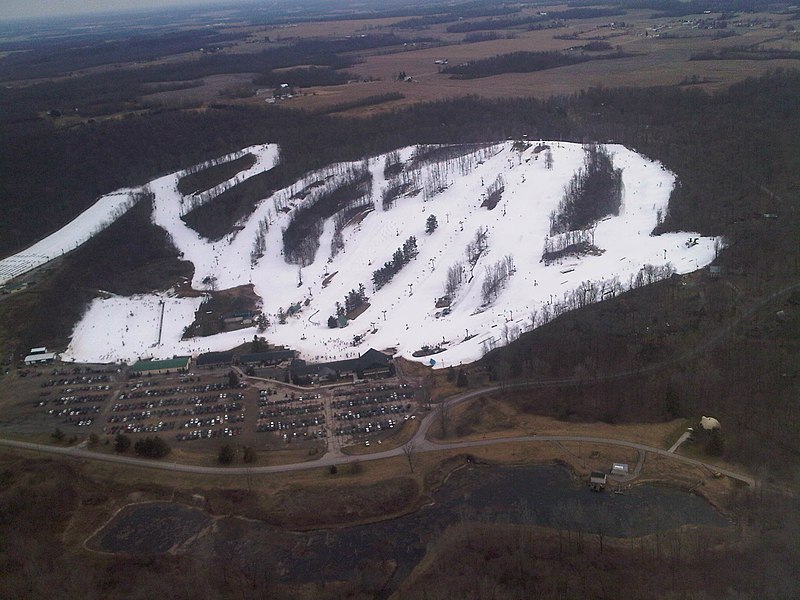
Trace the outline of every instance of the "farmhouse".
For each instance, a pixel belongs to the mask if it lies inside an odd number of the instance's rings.
[[[325,363],[309,364],[302,360],[297,359],[292,362],[290,370],[292,380],[297,384],[325,381],[331,382],[351,378],[377,378],[391,376],[394,371],[390,356],[374,349],[370,349],[356,359],[350,359]]]
[[[48,352],[46,347],[39,347],[37,348],[32,348],[29,353],[24,359],[24,362],[26,366],[37,364],[43,364],[53,362],[56,358],[56,353]]]
[[[166,360],[141,360],[136,362],[131,368],[131,373],[141,375],[165,374],[182,370],[186,370],[190,367],[191,359],[190,355]]]

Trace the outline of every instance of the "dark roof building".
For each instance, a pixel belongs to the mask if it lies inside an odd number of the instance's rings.
[[[291,365],[291,377],[296,382],[311,382],[323,380],[332,381],[353,377],[358,378],[384,377],[393,374],[393,367],[391,357],[374,349],[370,349],[357,358],[325,363],[309,364],[299,359],[294,360]]]
[[[240,354],[232,352],[210,352],[199,355],[196,363],[198,367],[203,367],[222,366],[234,364],[252,364],[275,365],[285,361],[292,360],[296,355],[295,350],[288,350],[282,349],[263,352]]]
[[[196,365],[199,367],[207,367],[225,365],[229,365],[233,363],[234,354],[230,352],[207,352],[199,355],[196,361]]]
[[[295,350],[275,350],[273,351],[269,351],[256,353],[242,354],[239,358],[239,362],[242,364],[254,364],[258,363],[268,365],[275,365],[285,361],[294,359],[296,355]]]

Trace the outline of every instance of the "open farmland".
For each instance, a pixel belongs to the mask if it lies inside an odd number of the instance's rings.
[[[0,573],[0,598],[168,599],[437,600],[548,598],[666,600],[800,597],[798,496],[800,341],[800,45],[798,8],[751,0],[618,0],[618,4],[511,4],[496,0],[287,1],[0,25]]]
[[[623,16],[573,20],[552,28],[530,31],[523,27],[489,30],[497,39],[469,42],[464,34],[446,33],[447,25],[434,25],[414,33],[439,39],[443,46],[418,49],[411,47],[402,51],[365,56],[363,62],[349,69],[367,82],[310,89],[288,101],[288,105],[316,110],[367,96],[398,92],[405,96],[405,100],[386,105],[383,109],[424,101],[432,101],[472,94],[493,98],[524,96],[546,97],[573,93],[591,87],[643,86],[693,84],[709,90],[723,89],[734,82],[778,68],[796,68],[800,63],[798,57],[772,60],[721,60],[693,61],[692,57],[705,51],[734,46],[765,48],[776,46],[786,48],[798,45],[798,36],[784,15],[768,13],[742,15],[740,19],[729,22],[725,30],[715,29],[710,24],[717,15],[688,15],[684,17],[657,17],[650,10],[628,10]],[[564,51],[584,45],[594,40],[603,40],[626,55],[621,58],[599,60],[532,73],[503,74],[476,80],[457,80],[441,73],[443,60],[450,66],[519,51]],[[412,81],[397,81],[400,72],[410,76]],[[407,35],[407,30],[386,27]],[[730,37],[720,36],[720,30],[729,33]],[[368,112],[382,109],[374,106]]]

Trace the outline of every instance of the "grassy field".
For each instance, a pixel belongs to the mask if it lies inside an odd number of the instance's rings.
[[[705,50],[737,45],[749,46],[763,44],[767,47],[797,44],[798,34],[784,29],[786,16],[771,14],[748,15],[753,21],[774,22],[777,26],[730,27],[737,34],[727,38],[716,38],[716,30],[699,29],[676,18],[652,18],[652,11],[630,11],[622,18],[627,27],[609,28],[609,17],[577,21],[565,28],[535,31],[513,29],[498,32],[513,38],[468,43],[444,31],[444,24],[424,31],[424,35],[438,37],[446,46],[370,56],[350,71],[373,81],[305,90],[304,95],[291,99],[287,105],[317,110],[327,105],[370,95],[399,91],[406,97],[401,104],[431,101],[471,94],[493,98],[533,96],[543,98],[561,94],[570,94],[591,87],[678,85],[695,77],[700,87],[709,90],[720,89],[742,79],[782,67],[798,67],[798,60],[744,61],[688,61],[692,55]],[[634,56],[617,60],[595,61],[528,74],[508,74],[476,80],[454,80],[439,73],[440,67],[434,61],[446,59],[451,65],[517,51],[563,50],[583,44],[595,37],[606,37],[611,44]],[[400,71],[412,76],[412,82],[396,81]],[[575,39],[555,39],[555,35],[575,35]],[[392,103],[382,108],[394,109],[399,103]]]

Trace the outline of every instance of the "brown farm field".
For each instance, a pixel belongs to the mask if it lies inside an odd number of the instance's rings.
[[[758,48],[792,48],[798,44],[798,34],[785,28],[784,16],[752,14],[751,20],[763,24],[755,26],[730,27],[731,37],[721,37],[718,30],[699,28],[685,19],[653,18],[651,11],[630,11],[623,17],[626,27],[610,26],[608,17],[570,22],[564,28],[529,31],[519,28],[498,31],[499,39],[469,43],[444,31],[445,25],[432,27],[420,33],[441,40],[443,46],[405,49],[401,51],[363,56],[363,62],[347,69],[368,81],[304,89],[301,94],[287,101],[287,106],[303,109],[315,110],[380,94],[400,92],[406,99],[366,109],[367,114],[380,110],[390,110],[402,105],[440,100],[471,94],[491,98],[536,96],[540,98],[573,93],[592,87],[650,86],[692,84],[710,91],[724,88],[737,81],[775,69],[797,67],[800,63],[798,59],[752,60],[689,60],[697,53],[735,46]],[[625,57],[593,61],[531,73],[509,73],[479,79],[457,80],[441,73],[437,61],[447,60],[450,66],[513,52],[563,51],[601,38],[625,53]],[[397,81],[401,72],[411,76],[412,81]],[[348,114],[357,115],[361,110],[351,110]],[[401,36],[409,31],[395,30]],[[574,36],[571,40],[556,37]]]
[[[208,598],[649,598],[798,597],[797,439],[792,430],[797,386],[798,264],[795,249],[796,215],[787,201],[797,190],[796,161],[775,158],[780,143],[794,156],[792,115],[759,120],[770,109],[763,90],[751,106],[753,128],[771,132],[769,152],[760,153],[764,140],[732,136],[725,153],[707,143],[746,119],[715,122],[718,104],[678,123],[670,113],[659,133],[680,155],[725,157],[745,178],[707,192],[721,198],[743,194],[724,219],[742,218],[727,254],[775,256],[774,265],[744,268],[731,258],[723,279],[697,274],[568,316],[542,329],[513,356],[493,357],[462,368],[469,381],[398,359],[397,380],[309,389],[286,383],[278,368],[212,367],[165,375],[132,375],[122,366],[62,364],[27,368],[14,361],[13,335],[38,308],[45,282],[0,300],[4,375],[0,376],[0,437],[49,445],[40,451],[0,449],[0,597],[44,597],[63,586],[61,597],[194,597],[201,587]],[[466,33],[446,30],[459,20],[414,30],[397,27],[407,17],[327,20],[276,26],[220,18],[219,30],[244,35],[225,47],[166,55],[147,63],[123,60],[48,79],[54,84],[83,75],[123,75],[157,66],[164,80],[132,83],[94,117],[74,110],[56,120],[49,106],[37,107],[38,118],[63,129],[135,115],[144,120],[166,113],[219,114],[220,123],[238,123],[228,113],[257,114],[268,98],[324,129],[327,117],[302,112],[368,116],[422,103],[473,95],[491,99],[574,95],[592,87],[684,87],[711,92],[782,67],[799,68],[800,40],[791,14],[776,12],[655,17],[652,10],[627,10],[624,15],[576,19],[535,31],[523,26]],[[566,509],[626,503],[650,488],[703,497],[727,525],[682,525],[616,539],[603,527],[608,515],[598,508],[596,522],[583,528],[567,519],[547,526],[503,520],[504,511],[544,510],[503,497],[475,513],[450,508],[448,519],[424,521],[426,511],[441,510],[448,498],[478,496],[469,477],[557,465],[583,498]],[[357,79],[342,85],[305,87],[277,99],[248,59],[260,52],[389,32],[409,42],[340,53]],[[122,511],[149,503],[202,511],[212,526],[164,554],[135,555],[88,543]],[[514,52],[556,52],[597,57],[581,45],[606,41],[605,58],[529,73],[507,73],[473,79],[453,79],[441,69]],[[159,468],[49,455],[56,447],[84,445],[104,460],[113,452],[118,431],[135,442],[155,434],[172,447]],[[673,456],[663,454],[701,415],[715,414],[725,425],[722,455],[709,455],[711,444],[686,442]],[[604,495],[588,491],[589,472],[607,471],[616,462],[628,463],[635,477],[611,479]],[[453,405],[430,422],[423,420],[447,398],[485,386],[495,391]],[[350,564],[338,557],[320,569],[314,555],[322,548],[362,550]],[[263,69],[279,75],[328,64],[303,54],[288,66]],[[562,99],[570,118],[591,123],[610,117]],[[522,8],[517,17],[572,9],[563,4]],[[200,474],[168,470],[171,463],[220,468]],[[728,470],[757,477],[753,487],[724,475]],[[786,469],[759,462],[769,453],[785,458]],[[726,182],[712,165],[702,175],[717,184]],[[361,535],[370,528],[387,533],[376,543]],[[235,453],[230,468],[220,465],[226,445]],[[407,452],[388,458],[368,455],[402,447]],[[568,441],[520,439],[531,436],[575,436]],[[230,69],[191,70],[204,60]],[[230,297],[216,308],[220,314],[236,309]],[[209,140],[228,143],[222,133],[208,129]],[[507,116],[505,112],[487,128],[490,136]],[[762,244],[751,251],[741,242],[752,238]],[[308,577],[294,580],[286,574],[294,568]],[[654,95],[672,90],[646,90],[645,103]],[[556,503],[567,501],[543,484]],[[652,445],[647,451],[623,443]]]
[[[364,19],[335,18],[286,24],[265,25],[233,19],[218,25],[222,33],[242,36],[216,51],[216,59],[230,59],[290,48],[299,43],[341,41],[365,36],[393,34],[405,43],[338,53],[341,58],[356,63],[342,69],[358,78],[345,84],[295,88],[295,95],[279,100],[282,106],[315,112],[337,110],[351,116],[365,116],[419,103],[475,95],[487,98],[538,97],[573,94],[592,87],[634,87],[692,85],[708,91],[720,90],[743,79],[777,69],[800,67],[799,58],[757,55],[761,50],[798,51],[800,40],[790,14],[777,11],[721,15],[717,14],[662,17],[652,10],[628,9],[619,15],[536,23],[531,31],[526,24],[467,32],[451,31],[454,21],[410,29],[401,25],[408,17]],[[259,74],[234,71],[146,84],[150,92],[137,92],[138,102],[146,106],[186,109],[217,103],[262,106],[273,97],[270,89],[252,83]],[[477,79],[458,80],[440,72],[446,66],[453,66],[516,52],[559,52],[596,58],[601,53],[585,52],[580,48],[591,41],[607,43],[611,49],[603,59],[529,73],[505,73]],[[60,81],[82,75],[132,72],[153,66],[169,66],[179,73],[181,65],[202,62],[209,57],[198,50],[164,55],[150,61],[122,61],[83,69],[79,72],[53,76],[49,81]],[[695,54],[715,52],[734,47],[754,51],[752,60],[724,56],[713,60],[690,60]],[[539,12],[561,12],[571,10],[565,3],[523,8],[514,18],[534,17]],[[354,107],[354,103],[389,94],[402,94],[402,99],[391,98]],[[8,86],[27,85],[48,79],[9,81]],[[178,31],[190,32],[192,23],[175,24]],[[174,84],[186,88],[160,92],[158,88]],[[290,63],[293,70],[316,65]],[[490,20],[481,17],[462,22]],[[403,72],[411,81],[399,79]],[[621,57],[610,57],[616,52],[624,53]],[[73,123],[65,118],[62,125]]]

